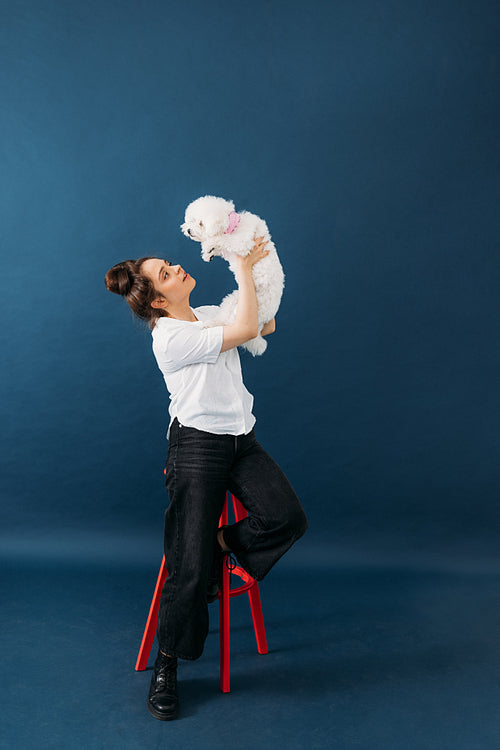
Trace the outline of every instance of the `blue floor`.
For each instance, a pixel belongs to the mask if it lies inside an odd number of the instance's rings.
[[[231,601],[232,643],[231,694],[220,693],[218,666],[218,606],[211,604],[211,629],[202,658],[194,662],[179,661],[181,715],[177,721],[161,722],[150,716],[145,704],[152,669],[137,674],[134,666],[157,571],[144,566],[131,570],[67,565],[25,566],[11,564],[4,567],[2,577],[2,641],[0,746],[2,750],[62,748],[121,750],[163,748],[217,750],[332,748],[374,750],[496,750],[500,747],[499,690],[498,575],[485,571],[470,572],[399,566],[341,566],[300,572],[279,563],[260,586],[270,654],[257,654],[246,595]]]

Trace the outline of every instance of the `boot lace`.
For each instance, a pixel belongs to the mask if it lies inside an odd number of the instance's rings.
[[[175,693],[177,686],[177,659],[173,660],[169,660],[167,661],[162,660],[159,665],[155,665],[156,676],[155,687],[157,692],[162,692],[167,690]]]
[[[225,556],[225,565],[229,572],[229,589],[232,585],[232,574],[233,570],[237,567],[237,562],[235,558],[231,552],[227,552]]]
[[[164,668],[158,673],[156,683],[157,690],[162,692],[167,691],[176,692],[177,683],[176,670],[171,668]]]

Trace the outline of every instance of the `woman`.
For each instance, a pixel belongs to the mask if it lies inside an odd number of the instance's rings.
[[[152,331],[154,353],[171,397],[166,476],[169,506],[165,513],[164,548],[168,575],[162,592],[158,620],[159,651],[155,662],[147,703],[150,712],[158,719],[167,720],[177,718],[179,707],[177,688],[177,658],[195,660],[201,655],[208,632],[208,601],[215,599],[224,555],[232,551],[241,566],[256,580],[262,580],[275,563],[307,529],[308,523],[299,500],[281,469],[257,442],[254,431],[253,398],[243,384],[237,347],[258,335],[257,301],[252,272],[252,266],[268,254],[262,238],[257,238],[249,256],[238,258],[237,278],[239,294],[236,316],[233,324],[203,328],[204,322],[213,318],[217,308],[212,306],[192,308],[188,300],[196,281],[179,266],[154,257],[119,263],[109,270],[104,279],[108,290],[125,296],[134,313],[148,322]],[[218,523],[228,489],[239,499],[248,512],[247,518],[218,530]],[[262,335],[273,333],[274,319],[263,328]]]

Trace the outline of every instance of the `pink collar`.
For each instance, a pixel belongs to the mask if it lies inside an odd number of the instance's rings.
[[[240,222],[240,217],[238,213],[234,211],[230,213],[229,218],[229,226],[225,233],[232,233],[238,226]]]

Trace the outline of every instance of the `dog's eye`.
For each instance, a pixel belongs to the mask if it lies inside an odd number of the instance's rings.
[[[203,222],[201,221],[199,221],[199,224],[202,228],[203,226]]]

